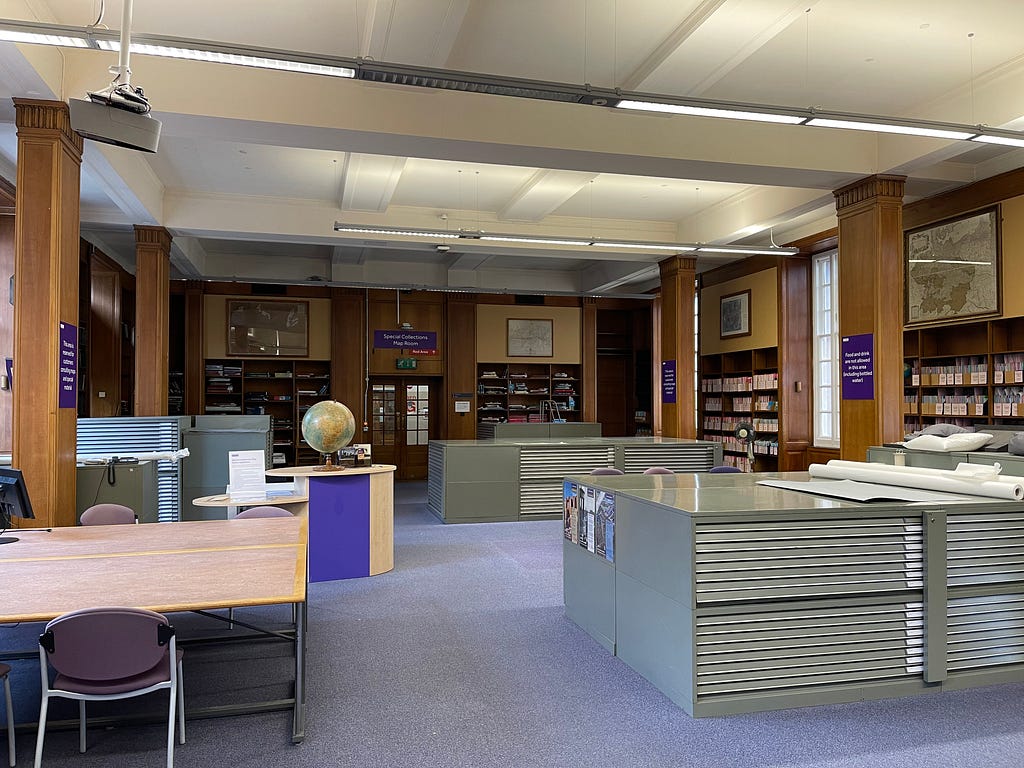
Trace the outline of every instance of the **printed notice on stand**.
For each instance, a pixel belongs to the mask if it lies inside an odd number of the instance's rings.
[[[246,451],[229,451],[229,483],[227,491],[232,500],[239,500],[247,498],[264,498],[266,494],[266,483],[265,474],[266,470],[265,455],[264,450],[250,450]]]

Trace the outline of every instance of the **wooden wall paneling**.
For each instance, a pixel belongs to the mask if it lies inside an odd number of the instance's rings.
[[[333,399],[346,405],[352,412],[356,422],[356,433],[353,443],[369,442],[369,434],[363,431],[367,424],[366,401],[366,363],[368,343],[365,313],[365,292],[357,289],[331,288],[331,326],[330,391]]]
[[[653,301],[651,309],[651,372],[652,391],[651,414],[652,435],[659,436],[663,435],[662,422],[662,395],[660,379],[660,371],[662,356],[662,298],[660,292]]]
[[[158,416],[167,415],[169,344],[169,284],[171,235],[162,227],[136,225],[136,291],[134,416]]]
[[[475,358],[476,318],[476,297],[472,294],[447,294],[445,337],[453,342],[446,345],[447,350],[444,383],[442,395],[445,417],[442,422],[442,439],[475,439],[477,406],[476,397],[476,362]],[[455,413],[455,400],[470,399],[470,413]],[[471,393],[469,398],[462,397],[467,393]]]
[[[863,461],[868,447],[901,439],[903,435],[902,412],[903,385],[902,332],[903,317],[902,206],[905,177],[876,175],[835,191],[839,224],[839,329],[842,336],[871,333],[874,341],[874,398],[870,400],[841,400],[841,426],[840,441],[842,458]]]
[[[89,358],[88,377],[90,382],[89,393],[89,415],[93,417],[107,417],[120,415],[120,406],[122,322],[121,308],[122,290],[120,275],[117,271],[104,270],[97,260],[93,260],[90,276]]]
[[[596,422],[599,418],[597,405],[598,401],[597,327],[597,303],[594,298],[588,297],[583,299],[581,331],[582,370],[581,374],[582,400],[581,420],[585,422]]]
[[[0,286],[0,365],[8,358],[13,359],[14,339],[14,307],[9,300],[7,279],[15,273],[15,220],[13,215],[0,215],[0,278],[3,282]],[[9,386],[6,390],[0,390],[0,452],[8,453],[12,451],[13,443],[13,393]],[[13,196],[10,202],[13,207],[14,201]],[[6,369],[0,372],[6,375]]]
[[[694,375],[694,319],[695,277],[696,259],[674,256],[660,262],[661,284],[661,361],[675,360],[676,369],[676,403],[661,403],[662,435],[668,437],[696,438]],[[656,386],[660,389],[660,370]]]
[[[58,407],[61,388],[59,322],[78,326],[80,165],[83,139],[71,129],[67,103],[15,98],[17,134],[18,134],[15,233],[15,306],[13,440],[13,464],[23,470],[37,519],[30,524],[41,528],[75,524],[77,407]]]
[[[779,271],[780,321],[779,336],[779,396],[780,406],[779,471],[788,471],[806,468],[804,453],[812,441],[811,407],[813,392],[813,377],[811,365],[811,287],[810,283],[811,265],[807,257],[796,257],[782,260]]]
[[[904,229],[909,230],[957,216],[1021,195],[1024,191],[1024,169],[1018,169],[988,178],[943,194],[928,198],[906,205],[902,211],[902,222]]]
[[[392,375],[396,373],[396,361],[399,357],[410,356],[418,358],[417,369],[400,371],[402,376],[443,376],[446,350],[444,343],[444,294],[437,292],[415,291],[398,291],[376,290],[370,292],[370,303],[368,335],[371,343],[370,372],[374,375]],[[374,330],[399,330],[401,323],[409,323],[414,331],[433,331],[437,333],[438,347],[436,355],[424,356],[408,355],[407,350],[385,349],[373,349],[372,344]]]
[[[204,319],[203,283],[199,281],[187,281],[185,288],[185,366],[184,387],[185,391],[184,414],[202,414],[204,410],[205,386],[205,352],[203,346],[205,317]]]

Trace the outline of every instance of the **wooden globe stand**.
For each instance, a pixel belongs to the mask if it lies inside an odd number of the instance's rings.
[[[314,471],[323,472],[335,472],[344,470],[344,467],[334,464],[332,460],[332,453],[322,453],[321,455],[325,457],[325,464],[316,466]]]

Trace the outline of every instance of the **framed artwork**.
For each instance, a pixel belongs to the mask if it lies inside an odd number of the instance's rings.
[[[986,210],[908,231],[905,236],[904,259],[905,291],[905,325],[925,324],[999,313],[1001,308],[1000,273],[1000,219],[998,206]]]
[[[750,289],[721,297],[720,302],[720,339],[730,338],[750,335]]]
[[[507,323],[507,357],[553,357],[553,321],[549,319],[518,319],[508,318]]]
[[[261,357],[307,357],[309,353],[309,317],[308,300],[246,299],[230,299],[226,302],[227,314],[227,340],[226,351],[228,356]]]

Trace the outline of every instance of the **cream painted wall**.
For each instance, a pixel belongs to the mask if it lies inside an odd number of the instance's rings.
[[[776,268],[770,268],[744,277],[704,288],[700,296],[700,353],[709,354],[778,346],[778,280]],[[727,339],[720,339],[720,297],[750,289],[751,335]]]
[[[1002,201],[1002,228],[1001,267],[1002,313],[1004,317],[1024,316],[1024,293],[1021,289],[1021,276],[1024,271],[1024,195]]]
[[[238,296],[204,295],[204,358],[226,358],[227,319],[226,304],[228,299],[256,299],[261,298],[248,295]],[[330,309],[330,299],[309,298],[304,300],[309,302],[309,355],[304,358],[273,358],[276,359],[296,359],[329,360],[331,340]]]
[[[481,362],[564,363],[581,363],[581,309],[572,307],[516,306],[503,305],[477,305],[477,318],[476,359]],[[509,318],[520,319],[551,319],[553,323],[553,357],[507,357],[507,322]]]

